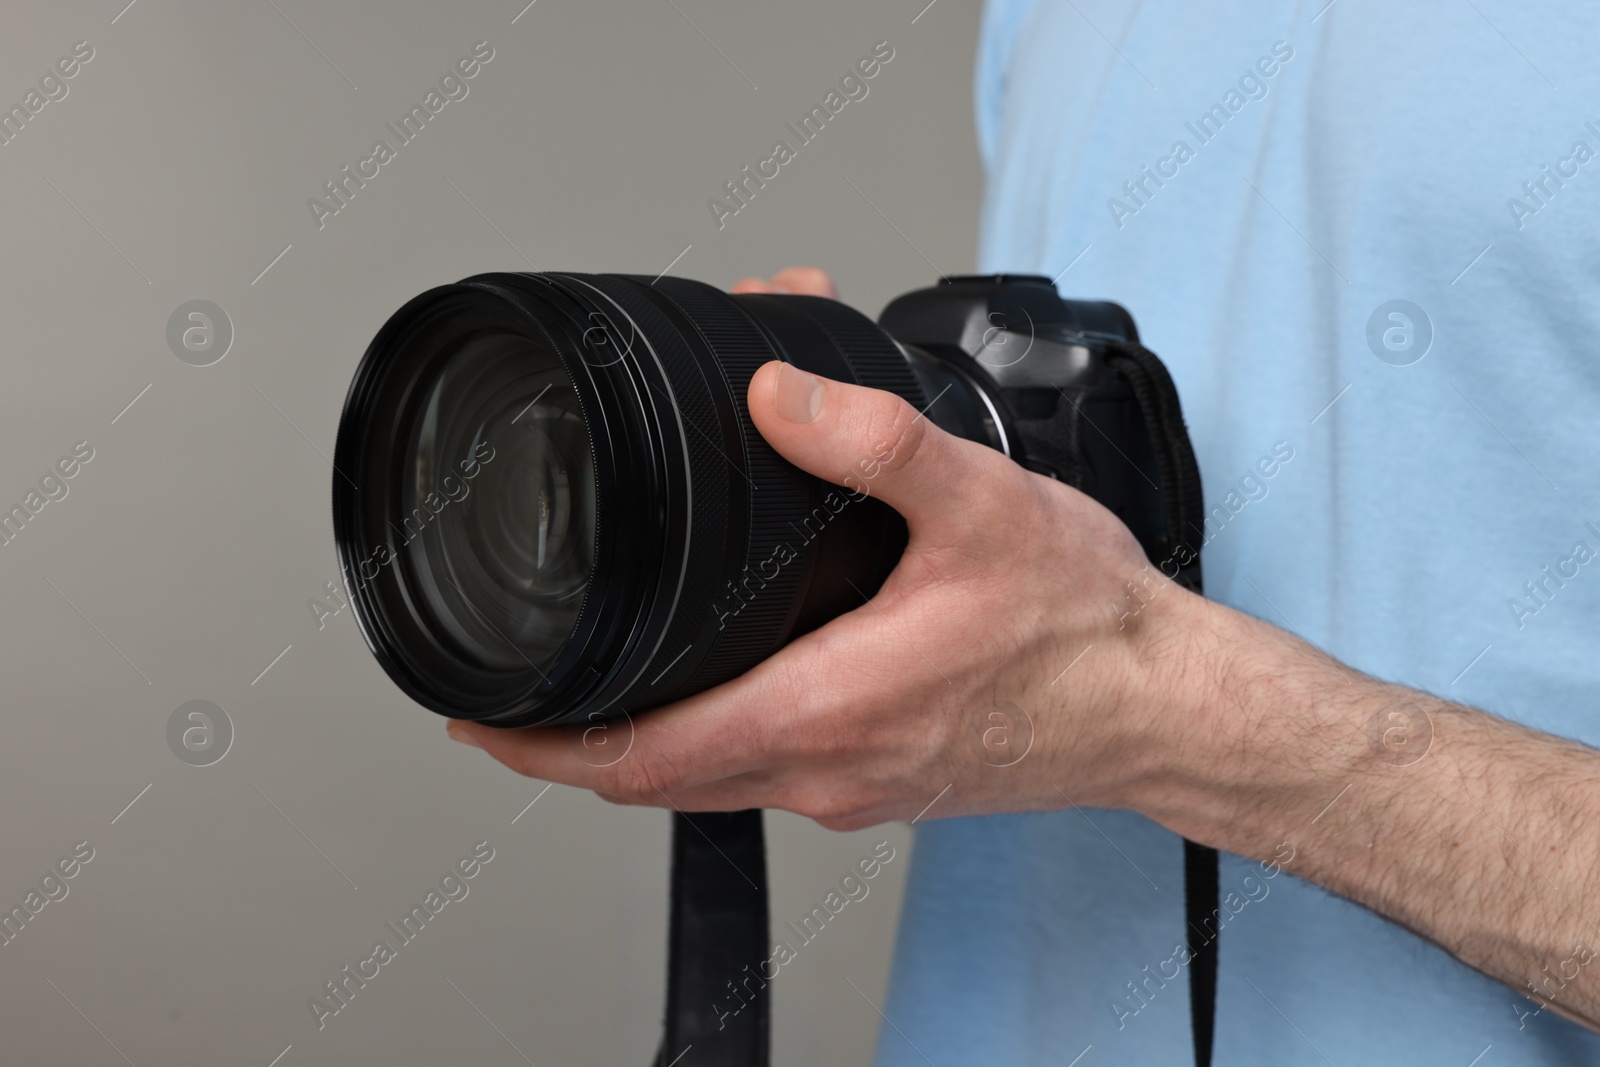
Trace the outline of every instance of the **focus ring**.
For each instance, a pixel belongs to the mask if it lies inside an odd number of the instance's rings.
[[[651,287],[673,303],[694,326],[714,357],[709,362],[721,367],[742,436],[739,445],[751,483],[745,551],[739,568],[724,576],[713,591],[713,609],[723,624],[714,638],[713,649],[687,681],[692,690],[702,689],[729,679],[781,647],[797,605],[805,568],[784,552],[795,526],[810,510],[811,479],[784,460],[765,442],[750,417],[746,396],[754,373],[777,354],[737,302],[710,286],[684,279],[661,278]]]

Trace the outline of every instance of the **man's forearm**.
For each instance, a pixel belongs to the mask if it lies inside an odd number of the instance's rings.
[[[1191,838],[1259,860],[1294,853],[1287,870],[1361,903],[1438,944],[1461,960],[1537,1000],[1600,1030],[1600,923],[1589,904],[1600,867],[1600,753],[1404,687],[1381,683],[1334,661],[1290,635],[1225,608],[1187,606],[1202,615],[1205,668],[1190,671],[1181,685],[1203,695],[1183,758],[1152,776],[1139,810]]]

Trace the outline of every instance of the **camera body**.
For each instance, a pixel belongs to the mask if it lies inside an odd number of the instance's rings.
[[[1120,354],[1139,350],[1137,329],[1129,312],[1113,302],[1064,300],[1045,276],[1012,274],[944,277],[937,286],[906,293],[885,306],[878,325],[900,343],[929,400],[943,393],[955,402],[930,406],[929,419],[950,432],[990,444],[1030,470],[1074,486],[1110,509],[1136,534],[1153,562],[1164,563],[1168,577],[1186,580],[1194,569],[1196,553],[1186,550],[1167,510],[1158,444]]]

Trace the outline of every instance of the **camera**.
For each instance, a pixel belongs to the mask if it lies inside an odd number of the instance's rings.
[[[1143,396],[1130,362],[1139,349],[1133,320],[1115,303],[1062,300],[1047,277],[1024,275],[950,277],[891,301],[876,324],[841,302],[793,295],[732,295],[687,279],[562,273],[490,273],[433,289],[409,301],[383,325],[359,364],[342,415],[334,457],[333,516],[342,569],[362,634],[387,673],[415,701],[441,714],[502,727],[578,723],[639,711],[694,694],[740,675],[792,639],[865,602],[893,568],[906,543],[904,521],[871,495],[872,456],[840,487],[802,472],[778,456],[753,428],[745,392],[757,368],[776,358],[817,375],[896,393],[940,427],[1090,493],[1124,519],[1155,559],[1172,558],[1171,578],[1192,562],[1170,556],[1185,534],[1164,504],[1160,397]]]

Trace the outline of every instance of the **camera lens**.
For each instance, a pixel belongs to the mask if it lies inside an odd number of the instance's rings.
[[[594,561],[594,473],[587,428],[570,381],[555,355],[511,333],[474,336],[441,357],[438,376],[425,387],[406,465],[411,472],[401,504],[403,515],[425,510],[447,476],[462,486],[460,499],[439,508],[436,519],[424,527],[414,550],[418,600],[435,628],[447,635],[461,654],[488,668],[513,670],[522,664],[546,671],[571,634]],[[463,478],[475,466],[477,473],[470,485]],[[456,471],[458,459],[468,461],[467,471]]]
[[[384,324],[359,365],[342,416],[334,460],[334,524],[344,578],[360,630],[384,668],[412,698],[440,713],[506,727],[579,721],[652,707],[734,678],[800,634],[861,603],[877,589],[905,546],[905,524],[872,496],[864,477],[842,488],[798,471],[767,446],[750,420],[745,394],[755,370],[774,358],[834,379],[895,392],[920,408],[926,403],[920,380],[964,394],[940,408],[980,410],[969,380],[933,377],[936,359],[900,347],[867,318],[837,302],[799,296],[733,296],[684,279],[547,273],[481,275],[419,295]]]

